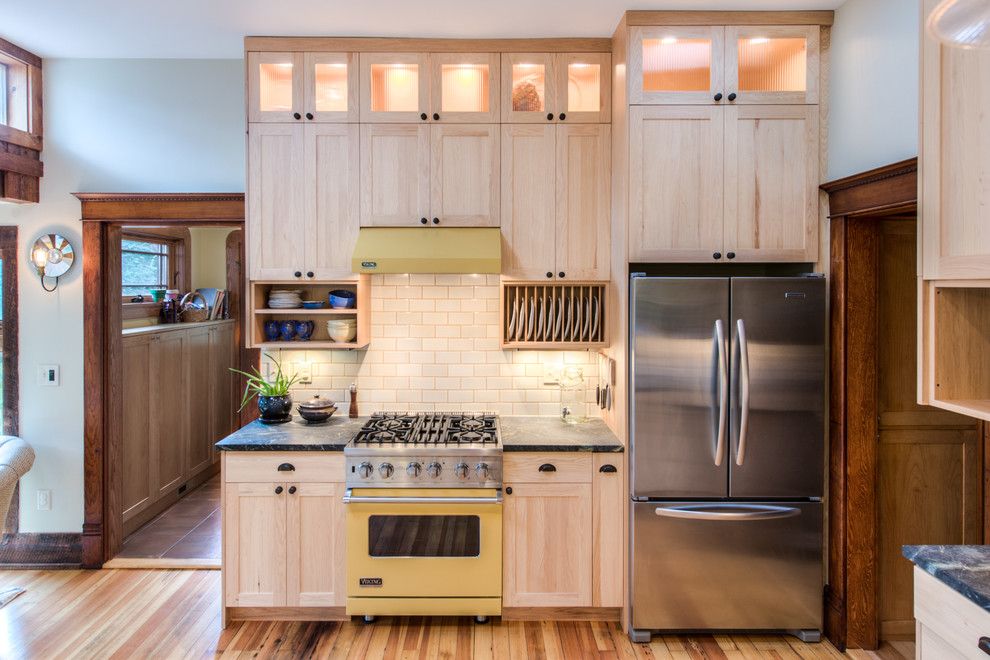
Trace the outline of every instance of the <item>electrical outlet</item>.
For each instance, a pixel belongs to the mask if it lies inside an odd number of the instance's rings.
[[[60,384],[60,367],[56,364],[48,364],[46,365],[39,365],[38,370],[38,385],[46,387],[58,387]]]
[[[295,364],[295,374],[299,377],[298,384],[307,385],[312,383],[312,367],[310,362],[299,362]]]
[[[546,386],[555,386],[559,385],[562,369],[562,364],[558,363],[550,363],[548,364],[544,364],[543,383]]]
[[[37,510],[42,511],[48,511],[52,510],[52,491],[49,489],[40,489],[36,491]]]

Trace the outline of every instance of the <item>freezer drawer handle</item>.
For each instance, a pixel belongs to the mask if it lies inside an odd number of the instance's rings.
[[[502,504],[502,498],[501,493],[493,497],[433,497],[425,496],[421,497],[407,496],[366,496],[352,495],[349,489],[343,497],[343,503],[371,503],[404,504],[408,503],[417,504]]]
[[[538,471],[543,472],[556,472],[557,468],[552,464],[546,463],[539,466]]]
[[[717,349],[719,408],[714,465],[717,467],[721,466],[724,458],[725,450],[726,429],[728,402],[728,371],[726,358],[724,329],[722,319],[717,319],[714,324],[714,332]]]
[[[655,514],[662,517],[698,520],[727,521],[745,521],[779,519],[797,516],[801,513],[800,508],[770,505],[726,504],[713,505],[705,504],[692,504],[662,507],[656,507]]]
[[[750,375],[748,349],[748,344],[745,326],[743,319],[737,319],[737,331],[739,343],[740,359],[740,373],[739,377],[740,397],[740,411],[739,436],[736,457],[736,464],[741,467],[744,462],[747,442],[750,401]]]

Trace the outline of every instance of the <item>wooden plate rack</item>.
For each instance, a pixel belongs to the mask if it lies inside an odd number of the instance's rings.
[[[600,282],[556,282],[550,283],[502,282],[500,312],[501,348],[526,349],[581,349],[607,347],[606,317],[608,308],[606,294],[607,284]]]

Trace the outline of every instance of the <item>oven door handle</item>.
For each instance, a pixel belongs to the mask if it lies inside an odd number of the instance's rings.
[[[432,504],[501,504],[503,500],[501,491],[495,497],[438,497],[416,496],[370,496],[352,495],[349,488],[343,498],[343,503],[402,504],[412,503],[417,504],[421,503]]]

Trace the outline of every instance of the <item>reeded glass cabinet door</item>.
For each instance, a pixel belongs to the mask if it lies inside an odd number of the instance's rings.
[[[561,53],[556,56],[556,72],[558,79],[556,87],[558,94],[558,120],[570,123],[609,123],[610,117],[611,56],[606,53]]]
[[[554,120],[561,109],[557,107],[557,90],[558,78],[555,74],[555,55],[547,53],[507,53],[502,55],[502,121],[512,123],[544,123]]]
[[[429,77],[427,67],[428,55],[417,53],[362,53],[360,57],[361,75],[360,87],[361,103],[361,122],[426,122],[429,118]]]
[[[494,123],[498,121],[499,107],[498,83],[499,79],[499,54],[481,53],[436,53],[430,55],[430,82],[431,120],[452,123]]]
[[[307,120],[321,122],[356,122],[358,118],[358,59],[355,53],[306,53],[304,58],[305,116]]]
[[[734,26],[725,28],[725,50],[726,94],[736,93],[735,104],[818,104],[819,50],[819,26]]]
[[[723,47],[725,28],[701,26],[685,27],[665,26],[661,27],[633,27],[630,34],[631,48],[628,73],[631,104],[714,104],[724,101],[725,95],[723,70],[724,52]]]
[[[302,76],[304,56],[300,53],[264,53],[252,52],[248,54],[249,98],[249,122],[293,122],[301,119],[304,111],[304,98]]]

